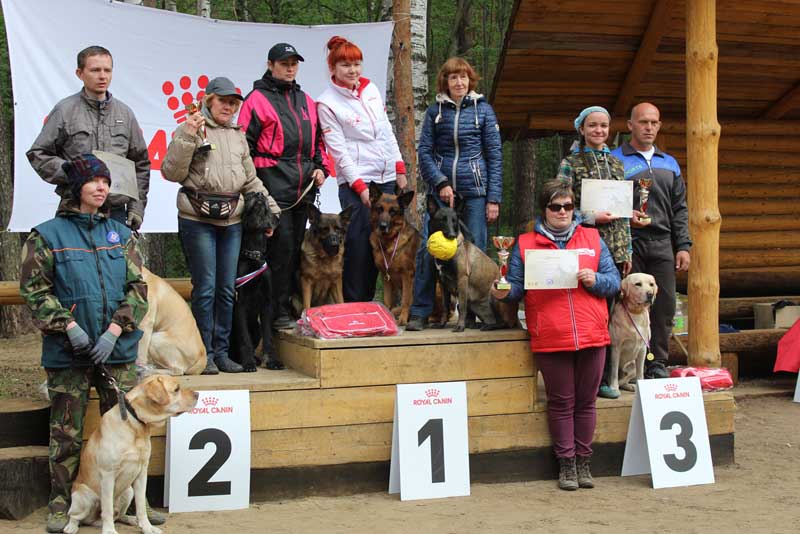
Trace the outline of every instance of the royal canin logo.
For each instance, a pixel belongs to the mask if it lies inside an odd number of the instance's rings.
[[[669,383],[664,386],[664,389],[669,392],[672,392],[677,390],[678,389],[678,385],[675,383]]]
[[[233,406],[226,406],[223,402],[222,406],[218,397],[210,396],[205,396],[201,398],[201,406],[197,406],[191,410],[191,414],[213,415],[222,414],[232,414],[234,410]]]
[[[431,397],[438,397],[439,395],[439,390],[435,388],[430,388],[425,391],[425,395],[430,398]]]
[[[663,385],[664,392],[659,392],[654,394],[655,399],[662,400],[666,399],[687,398],[691,396],[688,391],[678,391],[679,387],[679,384],[672,382]]]
[[[413,399],[411,405],[418,406],[441,405],[446,404],[446,405],[453,404],[453,397],[440,397],[440,389],[433,387],[424,390],[425,398]]]

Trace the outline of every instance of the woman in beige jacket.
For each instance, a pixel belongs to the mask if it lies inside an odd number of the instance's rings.
[[[241,217],[244,207],[243,194],[251,192],[264,193],[272,213],[279,214],[280,210],[256,174],[244,133],[233,120],[243,99],[229,79],[220,77],[210,81],[207,87],[202,110],[187,116],[187,120],[179,127],[169,147],[161,168],[164,178],[182,185],[177,197],[179,236],[192,280],[192,311],[207,351],[207,365],[203,374],[216,374],[220,372],[241,372],[243,368],[228,357],[234,299],[234,284],[242,231]]]

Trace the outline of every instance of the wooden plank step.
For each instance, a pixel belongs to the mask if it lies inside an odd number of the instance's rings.
[[[24,399],[4,399],[0,405],[0,428],[5,429],[0,434],[0,448],[14,447],[34,445],[47,445],[49,437],[49,418],[50,406],[49,402]]]

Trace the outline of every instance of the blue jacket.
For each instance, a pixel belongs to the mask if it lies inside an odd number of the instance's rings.
[[[70,311],[71,315],[94,343],[101,336],[121,308],[126,305],[126,292],[135,280],[130,280],[126,249],[132,233],[125,225],[100,215],[68,213],[54,218],[33,228],[43,238],[54,260],[52,275],[52,293],[62,308]],[[73,366],[87,366],[92,363],[88,360],[74,360],[65,333],[44,333],[42,352],[42,365],[46,368],[63,368]],[[138,342],[143,332],[131,324],[123,330],[107,363],[111,364],[130,363],[136,360]]]
[[[431,192],[436,191],[449,184],[465,198],[486,197],[488,202],[502,203],[502,143],[495,113],[483,96],[472,91],[463,98],[459,107],[445,94],[437,94],[436,101],[426,112],[418,148],[418,157],[421,175],[428,185]]]

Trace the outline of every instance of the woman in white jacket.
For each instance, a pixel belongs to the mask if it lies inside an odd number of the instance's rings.
[[[378,88],[366,78],[361,76],[363,55],[358,46],[336,35],[328,41],[328,64],[331,74],[330,87],[317,99],[319,119],[326,147],[335,167],[341,207],[354,206],[345,242],[343,289],[345,302],[371,301],[374,296],[377,273],[369,241],[370,228],[369,215],[369,182],[375,182],[384,193],[394,194],[396,188],[404,189],[407,184],[405,169],[396,139],[385,111],[385,104]]]

